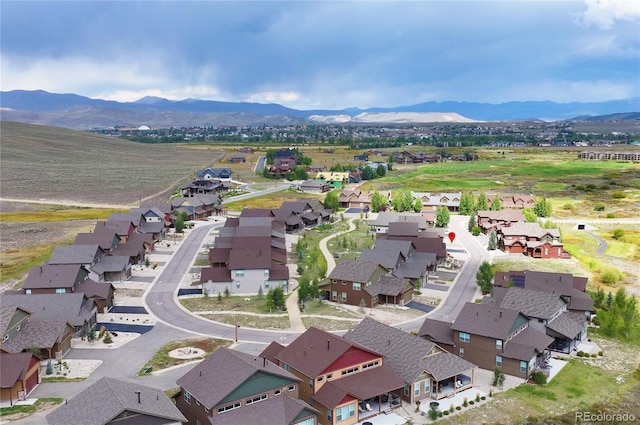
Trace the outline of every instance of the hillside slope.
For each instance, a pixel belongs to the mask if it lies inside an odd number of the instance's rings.
[[[0,192],[3,198],[37,199],[118,204],[130,204],[138,202],[140,198],[153,194],[194,176],[197,169],[209,166],[220,156],[219,152],[208,149],[204,155],[202,150],[176,145],[157,145],[141,144],[80,131],[60,128],[0,121],[1,148],[0,163]]]

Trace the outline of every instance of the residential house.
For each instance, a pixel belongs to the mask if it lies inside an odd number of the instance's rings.
[[[369,221],[369,225],[373,231],[378,234],[388,232],[391,223],[416,223],[418,232],[424,232],[428,227],[425,219],[421,213],[408,213],[386,212],[380,212],[374,220]]]
[[[89,233],[77,233],[74,243],[76,245],[97,245],[107,254],[111,254],[113,251],[121,241],[120,237],[113,228],[105,226],[95,226],[94,231]]]
[[[440,265],[446,262],[448,256],[442,234],[439,232],[435,232],[427,230],[420,231],[417,223],[404,222],[406,223],[390,222],[386,233],[376,233],[376,244],[383,240],[389,240],[410,241],[415,248],[415,252],[421,253],[436,254],[436,265]]]
[[[421,199],[424,209],[436,210],[437,208],[442,206],[447,207],[450,212],[458,212],[460,203],[461,192],[447,193],[443,193],[413,192],[412,190],[411,195],[413,199]]]
[[[53,265],[79,265],[84,267],[89,273],[89,277],[95,280],[99,280],[100,276],[91,269],[105,256],[105,252],[96,244],[89,244],[87,245],[57,245],[47,263]]]
[[[487,304],[479,304],[467,302],[453,323],[440,322],[433,319],[426,319],[417,335],[436,343],[450,352],[463,358],[484,369],[493,370],[497,367],[507,374],[527,379],[536,370],[544,366],[550,356],[549,349],[554,339],[531,326],[528,318],[519,311]]]
[[[477,211],[477,223],[484,234],[488,234],[491,232],[497,232],[504,228],[521,222],[525,222],[526,220],[524,216],[520,210],[508,209],[502,209],[504,210],[492,211]]]
[[[349,179],[350,177],[349,172],[332,172],[321,172],[317,173],[315,179],[323,181],[327,183],[331,189],[341,189],[349,183]]]
[[[500,201],[501,208],[506,209],[514,209],[533,208],[535,205],[535,199],[534,195],[528,194],[505,195],[501,196],[496,194],[486,194],[488,204],[491,205],[495,197],[498,196]]]
[[[537,223],[532,223],[520,222],[507,227],[501,228],[498,233],[498,244],[500,249],[508,253],[523,254],[535,258],[571,258],[570,254],[564,250],[562,241],[560,243],[560,231],[557,229],[544,229]]]
[[[367,290],[374,283],[379,281],[379,279],[388,274],[388,270],[381,265],[365,261],[349,260],[341,260],[331,272],[325,282],[321,285],[321,289],[326,292],[326,297],[331,301],[353,305],[363,305],[367,307],[373,307],[378,304],[378,297]]]
[[[390,406],[390,402],[400,397],[404,383],[386,364],[382,354],[357,343],[311,326],[286,347],[274,342],[261,354],[278,364],[285,370],[300,379],[299,397],[311,405],[319,412],[318,423],[322,425],[350,425],[360,422],[365,418],[377,414]],[[380,406],[384,397],[388,398],[384,409]],[[372,403],[379,408],[374,409]]]
[[[221,209],[219,207],[221,203],[221,199],[219,195],[195,195],[190,197],[177,197],[172,199],[171,203],[174,213],[177,212],[186,213],[188,220],[195,220],[204,219],[213,215],[220,215]]]
[[[222,180],[227,181],[231,179],[232,175],[232,170],[229,168],[208,168],[202,169],[197,171],[196,176],[196,180]]]
[[[225,348],[220,348],[195,366],[177,381],[181,391],[175,396],[176,405],[191,424],[229,425],[262,423],[268,418],[268,423],[288,425],[316,425],[318,411],[298,398],[301,379],[263,357],[251,355]]]
[[[136,264],[140,263],[144,257],[144,248],[139,246],[136,250],[134,242],[127,244],[120,244],[117,250],[117,255],[111,255],[102,257],[91,269],[92,275],[94,280],[100,282],[123,282],[131,277],[132,269],[132,261]]]
[[[590,295],[586,293],[586,286],[589,278],[574,276],[568,273],[544,272],[526,270],[524,271],[519,271],[497,272],[494,277],[494,286],[499,287],[515,287],[535,291],[548,292],[557,294],[567,302],[567,310],[580,313],[590,318],[594,311],[594,304]]]
[[[405,402],[412,404],[432,399],[437,400],[473,387],[475,365],[464,359],[443,349],[433,342],[415,336],[367,317],[354,328],[345,334],[344,338],[369,348],[383,355],[385,362],[404,382],[402,397]]]
[[[97,312],[101,314],[109,312],[114,305],[115,287],[109,282],[98,282],[88,279],[78,285],[77,292],[83,293],[88,300],[93,300],[96,306]]]
[[[227,287],[232,293],[255,294],[262,288],[264,292],[278,285],[288,292],[289,271],[286,265],[287,259],[287,253],[285,241],[285,227],[283,222],[275,220],[269,217],[242,217],[236,220],[228,219],[220,229],[219,234],[209,252],[210,267],[206,267],[201,270],[201,285],[211,294],[223,292]]]
[[[325,182],[320,180],[307,180],[302,182],[299,187],[301,191],[305,192],[321,194],[329,191],[330,189],[329,185]]]
[[[3,300],[3,304],[0,308],[0,332],[2,339],[0,346],[0,352],[15,354],[37,349],[40,357],[49,359],[63,357],[71,348],[71,342],[74,332],[73,326],[64,320],[44,320],[34,315],[26,308],[10,304],[11,300],[5,305],[6,300]],[[45,297],[45,295],[32,295],[31,298]]]
[[[555,339],[550,346],[551,350],[567,353],[577,350],[577,346],[587,338],[587,317],[584,312],[568,311],[568,301],[558,293],[529,290],[515,287],[509,288],[495,287],[491,297],[485,298],[484,302],[501,307],[519,311],[528,318],[530,327]]]
[[[78,292],[76,293],[50,294],[31,295],[23,294],[3,294],[2,301],[3,306],[7,307],[9,306],[18,307],[30,313],[31,321],[46,322],[69,322],[73,327],[77,336],[83,335],[87,329],[95,325],[97,309],[93,300],[88,299],[83,293]]]
[[[227,158],[227,162],[232,163],[238,164],[240,163],[244,163],[246,162],[246,158],[245,155],[241,154],[232,154]]]
[[[46,415],[47,425],[106,425],[129,424],[176,425],[186,423],[186,419],[162,390],[108,377],[104,377]]]
[[[304,199],[297,201],[287,201],[282,203],[280,208],[272,210],[274,216],[274,220],[285,222],[287,232],[299,230],[305,227],[312,227],[324,223],[330,222],[332,217],[333,211],[329,209],[325,209],[321,201],[313,199]]]
[[[79,284],[87,279],[89,274],[88,270],[83,266],[79,264],[44,264],[46,265],[32,267],[26,277],[22,287],[22,292],[26,294],[58,294],[75,292]]]
[[[16,401],[25,400],[40,382],[40,361],[32,352],[10,353],[0,352],[0,405],[4,407],[7,406],[13,406]]]
[[[315,173],[322,172],[326,170],[326,165],[318,164],[309,164],[311,165],[307,165],[305,169],[308,173]]]
[[[229,187],[220,180],[204,179],[199,179],[193,181],[186,186],[181,188],[182,196],[189,197],[197,195],[213,195],[221,193],[229,190]]]
[[[102,221],[97,222],[95,227],[93,233],[101,233],[109,231],[114,231],[119,238],[119,240],[116,246],[120,243],[124,243],[128,240],[129,236],[136,232],[136,228],[133,222],[129,218],[124,220],[120,220]],[[114,245],[111,249],[115,249]]]
[[[369,159],[368,155],[365,153],[359,155],[355,155],[354,154],[353,161],[360,162],[367,162]]]

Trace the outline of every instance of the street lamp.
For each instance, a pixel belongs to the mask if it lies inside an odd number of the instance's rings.
[[[237,344],[238,340],[238,330],[240,326],[239,322],[236,322],[235,327],[235,341]]]

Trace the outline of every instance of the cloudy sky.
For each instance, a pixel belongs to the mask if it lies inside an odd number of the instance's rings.
[[[160,2],[142,1],[1,1],[1,90],[40,89],[58,93],[73,93],[96,98],[130,101],[149,95],[175,99],[194,98],[230,101],[273,102],[300,109],[413,105],[425,101],[468,101],[498,103],[507,101],[548,100],[559,102],[612,100],[640,96],[640,4],[637,0],[503,1],[256,1],[164,1]]]

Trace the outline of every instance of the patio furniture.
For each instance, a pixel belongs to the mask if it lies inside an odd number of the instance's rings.
[[[369,403],[366,403],[365,407],[367,411],[371,411],[373,410],[370,405]]]

